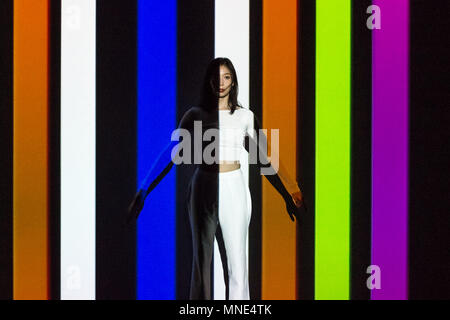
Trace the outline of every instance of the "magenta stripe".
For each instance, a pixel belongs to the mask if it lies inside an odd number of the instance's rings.
[[[381,289],[372,289],[371,298],[375,300],[386,299],[407,299],[407,269],[408,209],[407,205],[408,183],[408,84],[409,22],[409,0],[374,0],[374,4],[379,6],[381,11],[381,29],[373,31],[373,61],[372,128],[372,264],[380,267],[381,283]]]

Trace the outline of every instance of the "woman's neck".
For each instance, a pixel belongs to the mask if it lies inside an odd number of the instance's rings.
[[[222,98],[219,98],[218,105],[219,109],[228,109],[229,95],[226,96]]]

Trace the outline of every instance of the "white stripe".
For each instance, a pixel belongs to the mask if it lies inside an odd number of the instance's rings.
[[[249,108],[249,36],[250,14],[249,16],[250,7],[249,0],[215,0],[215,57],[226,57],[230,59],[235,67],[239,83],[239,94],[238,99],[243,107]],[[225,286],[223,278],[223,271],[217,243],[215,240],[214,251],[214,300],[225,300]],[[241,157],[241,167],[248,185],[248,154],[244,151]]]
[[[95,5],[96,1],[88,0],[62,0],[61,15],[61,299],[83,299],[87,300],[95,299],[95,159],[96,114],[95,99],[96,9]]]

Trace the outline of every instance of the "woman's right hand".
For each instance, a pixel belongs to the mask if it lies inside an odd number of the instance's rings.
[[[137,192],[128,208],[126,222],[128,225],[136,220],[144,205],[144,200],[145,202],[144,196],[144,192],[142,189]]]
[[[286,206],[287,211],[292,221],[295,221],[295,218],[299,218],[300,209],[302,206],[306,213],[307,210],[306,203],[302,193],[300,189],[297,189],[300,191],[296,191],[292,193],[290,198],[285,198]]]
[[[302,206],[303,202],[303,195],[300,189],[299,190],[291,194],[292,199],[295,205],[299,208]]]

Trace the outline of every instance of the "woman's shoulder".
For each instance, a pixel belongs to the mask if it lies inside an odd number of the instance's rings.
[[[242,120],[243,118],[244,124],[245,122],[247,126],[252,126],[254,121],[254,115],[253,111],[249,108],[241,107],[243,106],[239,106],[235,109],[238,110],[239,110],[239,116]]]
[[[198,106],[192,106],[185,112],[188,113],[190,115],[197,115],[203,110]]]
[[[195,120],[200,119],[203,114],[205,113],[204,109],[199,106],[190,106],[185,112],[184,117],[185,117],[192,121]]]
[[[191,106],[186,110],[181,119],[179,127],[182,128],[188,129],[192,126],[193,122],[193,121],[197,119],[199,115],[201,110],[199,107],[195,106]]]
[[[236,109],[237,110],[241,110],[249,114],[253,115],[253,112],[249,109],[251,108],[246,108],[241,106],[237,106]]]

